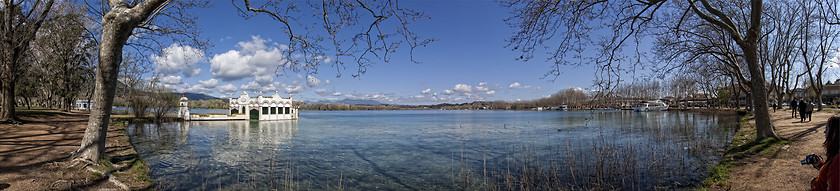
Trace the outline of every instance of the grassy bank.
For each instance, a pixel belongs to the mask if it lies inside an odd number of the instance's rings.
[[[790,143],[788,140],[782,139],[768,138],[761,140],[756,140],[756,127],[754,123],[752,113],[739,110],[737,114],[741,115],[740,122],[738,129],[733,136],[731,145],[720,162],[716,165],[709,168],[707,177],[703,182],[704,186],[696,190],[718,190],[727,188],[730,175],[734,166],[746,164],[741,160],[750,156],[771,157],[770,155]]]
[[[125,148],[110,152],[107,157],[100,161],[100,165],[97,170],[101,172],[112,172],[111,175],[117,181],[113,181],[119,186],[131,190],[147,190],[151,189],[153,185],[153,181],[150,177],[150,171],[145,161],[138,155],[130,141],[126,131],[127,125],[131,118],[112,118],[111,123],[108,125],[118,134],[114,139],[114,147]]]

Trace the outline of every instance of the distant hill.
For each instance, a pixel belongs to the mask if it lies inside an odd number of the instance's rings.
[[[358,99],[342,99],[344,100],[332,101],[317,101],[312,103],[316,104],[333,103],[338,103],[352,105],[389,105],[387,104],[372,100]]]
[[[190,100],[204,100],[221,99],[216,97],[204,94],[199,93],[195,93],[185,92],[187,93],[182,93]],[[173,93],[176,94],[180,97],[181,95],[181,93]]]

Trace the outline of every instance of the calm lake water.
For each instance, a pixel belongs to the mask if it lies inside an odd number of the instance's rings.
[[[197,121],[156,124],[132,124],[127,131],[139,155],[146,160],[160,189],[173,190],[200,190],[221,188],[225,190],[308,189],[325,190],[423,190],[557,188],[581,189],[602,188],[632,190],[645,190],[657,188],[687,188],[701,184],[708,167],[718,162],[737,126],[737,117],[731,114],[668,111],[663,112],[610,111],[572,111],[550,112],[514,111],[301,111],[299,121]]]

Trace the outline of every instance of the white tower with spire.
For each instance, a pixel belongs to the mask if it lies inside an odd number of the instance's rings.
[[[185,94],[182,94],[182,97],[180,98],[179,105],[178,117],[179,117],[186,121],[190,120],[190,113],[188,105],[188,98],[185,97]]]

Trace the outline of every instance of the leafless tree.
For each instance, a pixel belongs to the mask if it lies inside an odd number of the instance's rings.
[[[329,55],[334,55],[332,63],[338,72],[345,68],[343,58],[350,57],[358,66],[358,71],[354,76],[365,73],[367,67],[378,61],[389,62],[391,55],[406,43],[409,50],[429,44],[434,39],[423,38],[409,30],[408,25],[416,20],[429,17],[423,13],[399,6],[399,1],[359,1],[325,0],[320,3],[306,2],[313,11],[302,10],[297,1],[268,0],[255,4],[248,0],[233,1],[242,17],[248,18],[258,15],[264,15],[272,18],[285,28],[282,33],[288,36],[287,48],[283,48],[287,56],[278,67],[278,71],[284,70],[315,72],[325,63]],[[194,18],[190,14],[189,8],[206,6],[206,1],[147,0],[126,2],[118,0],[109,0],[105,2],[88,2],[89,7],[94,11],[91,15],[102,18],[99,59],[91,116],[80,149],[76,152],[80,160],[98,161],[104,150],[105,134],[113,103],[118,73],[124,46],[134,44],[142,48],[144,42],[153,42],[152,45],[161,45],[156,36],[169,36],[174,41],[195,41],[197,30],[192,29]],[[318,32],[309,26],[319,26],[325,30]],[[194,43],[200,48],[208,44]],[[138,39],[129,41],[130,36]],[[335,49],[327,49],[328,45]]]
[[[171,111],[178,105],[178,101],[179,97],[174,93],[172,89],[168,88],[161,84],[157,78],[153,78],[149,83],[149,88],[150,92],[148,92],[151,110],[154,117],[157,122],[161,122],[167,114]]]
[[[127,107],[131,109],[131,112],[135,118],[142,118],[146,117],[147,112],[151,105],[151,96],[148,95],[151,89],[151,82],[144,79],[144,76],[152,71],[152,66],[146,60],[139,58],[133,54],[127,53],[121,65],[119,81],[123,85],[123,94],[120,95],[125,102]]]
[[[42,72],[37,77],[48,83],[36,84],[47,86],[42,89],[50,92],[56,97],[61,109],[68,112],[73,106],[76,99],[82,91],[82,86],[91,79],[91,75],[93,71],[91,67],[94,61],[90,59],[95,47],[91,40],[92,38],[85,33],[85,23],[82,22],[83,12],[79,11],[78,6],[64,2],[56,6],[53,11],[53,16],[44,24],[35,41],[34,46],[35,57]],[[30,70],[37,70],[31,67]]]
[[[598,86],[607,88],[612,87],[618,82],[622,73],[635,70],[636,66],[643,66],[643,56],[639,47],[645,37],[663,35],[661,25],[670,23],[672,28],[680,28],[691,33],[696,25],[681,25],[686,21],[695,20],[702,21],[723,31],[726,37],[726,42],[735,44],[743,62],[747,67],[752,97],[755,104],[755,118],[757,129],[757,140],[769,137],[777,137],[770,122],[764,72],[758,58],[758,41],[761,34],[762,18],[764,2],[760,0],[752,0],[748,2],[710,1],[705,0],[667,1],[660,0],[644,1],[621,0],[615,1],[545,1],[512,0],[501,3],[511,9],[514,16],[507,22],[518,30],[509,41],[511,48],[521,51],[523,59],[530,59],[539,47],[544,46],[557,47],[549,55],[554,62],[554,70],[548,74],[558,74],[559,66],[592,63],[600,68]],[[635,54],[625,54],[627,45],[635,48]],[[591,35],[603,32],[611,34],[604,37]],[[588,50],[595,50],[594,53],[584,53]]]
[[[0,111],[0,121],[16,121],[15,117],[15,94],[16,76],[20,68],[18,64],[34,39],[38,31],[48,16],[54,2],[53,0],[21,0],[17,1],[11,0],[5,0],[0,8],[2,15],[0,23],[0,55],[0,75],[3,99]]]
[[[813,91],[816,99],[818,110],[822,110],[823,75],[828,68],[826,66],[830,58],[836,54],[834,47],[840,35],[840,31],[837,25],[833,25],[826,22],[820,22],[829,15],[821,15],[825,12],[819,11],[820,5],[812,1],[803,1],[799,3],[802,7],[803,21],[806,22],[800,30],[804,30],[798,34],[802,35],[800,43],[799,50],[803,58],[803,62],[808,82],[809,91]]]
[[[124,46],[128,44],[141,55],[147,50],[154,49],[162,44],[158,39],[169,39],[173,41],[194,45],[201,48],[207,45],[197,38],[198,32],[194,24],[195,18],[189,14],[190,8],[206,6],[206,1],[185,1],[151,0],[124,2],[120,0],[96,1],[85,2],[90,11],[91,20],[98,20],[97,17],[101,18],[101,28],[96,33],[102,36],[98,39],[99,45],[98,64],[90,118],[80,148],[73,154],[80,159],[86,161],[98,162],[105,149],[105,138],[115,95]],[[130,37],[137,38],[130,41]]]
[[[344,0],[305,1],[305,6],[301,6],[299,1],[283,1],[271,0],[255,4],[249,0],[233,1],[241,16],[248,18],[258,15],[265,15],[279,22],[288,38],[288,49],[286,59],[279,67],[297,71],[317,72],[327,55],[333,55],[332,66],[340,76],[342,70],[347,68],[349,63],[354,63],[358,70],[352,74],[355,78],[365,73],[368,67],[380,61],[389,62],[392,54],[406,45],[412,61],[416,62],[413,56],[413,50],[418,47],[423,47],[436,40],[431,38],[425,38],[413,32],[408,26],[415,21],[430,17],[422,12],[400,6],[399,0],[378,1]],[[315,17],[299,17],[300,12],[306,12],[308,10],[312,12],[307,14]],[[315,23],[307,22],[303,19],[315,19]],[[292,54],[299,54],[304,56],[294,58]],[[350,62],[344,61],[344,57],[349,58]],[[314,29],[319,26],[322,30]]]
[[[768,5],[766,13],[769,22],[764,25],[764,37],[759,42],[759,55],[762,64],[769,67],[770,81],[770,91],[780,96],[785,95],[790,98],[792,94],[792,89],[789,84],[794,73],[794,65],[799,57],[796,52],[800,39],[800,30],[807,22],[801,16],[802,9],[796,2],[790,1],[781,1],[777,3]],[[775,101],[785,101],[780,97]],[[778,102],[777,105],[782,105]]]

